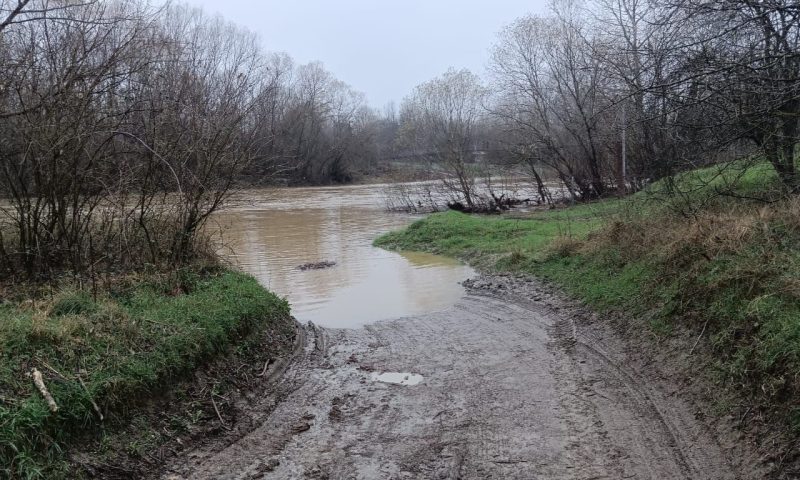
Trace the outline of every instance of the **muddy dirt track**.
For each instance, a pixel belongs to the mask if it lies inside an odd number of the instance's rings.
[[[264,393],[265,400],[252,407],[254,416],[262,415],[258,427],[231,440],[211,442],[170,464],[163,478],[202,479],[584,479],[759,479],[758,471],[745,471],[716,441],[668,381],[627,366],[620,342],[601,323],[582,325],[556,298],[555,292],[534,282],[506,277],[485,277],[469,284],[468,294],[455,306],[441,313],[382,322],[356,330],[306,329],[303,348],[274,390]],[[422,375],[417,385],[385,383],[374,378],[385,371]],[[396,380],[412,383],[418,377],[401,375]]]

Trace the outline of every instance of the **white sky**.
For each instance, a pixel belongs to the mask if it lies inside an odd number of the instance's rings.
[[[365,93],[372,106],[381,107],[390,101],[399,102],[416,85],[442,73],[450,67],[467,68],[482,76],[488,59],[488,50],[500,28],[527,13],[542,13],[546,11],[547,0],[207,0],[185,0],[211,14],[219,13],[229,20],[258,33],[266,50],[288,52],[299,64],[319,60],[338,78]]]

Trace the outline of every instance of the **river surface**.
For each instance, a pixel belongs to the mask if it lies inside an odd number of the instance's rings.
[[[473,275],[473,270],[453,259],[423,253],[386,251],[372,246],[372,241],[381,234],[404,227],[421,217],[407,214],[387,212],[381,185],[250,190],[237,194],[229,206],[215,218],[223,230],[224,255],[240,268],[256,277],[266,287],[289,300],[293,315],[301,322],[311,321],[326,328],[357,327],[371,322],[438,311],[453,305],[464,294],[460,282]],[[331,268],[300,270],[300,265],[324,261],[336,263]]]

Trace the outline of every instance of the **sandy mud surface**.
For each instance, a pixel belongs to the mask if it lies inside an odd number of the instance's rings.
[[[439,313],[387,321],[352,330],[307,329],[304,348],[276,386],[262,393],[266,401],[254,403],[252,415],[260,418],[255,429],[203,445],[171,462],[162,478],[179,479],[617,479],[734,479],[761,478],[757,470],[744,471],[730,450],[723,449],[670,380],[630,365],[619,340],[600,322],[584,325],[552,290],[533,281],[502,277],[484,277],[468,283],[468,294],[452,308]]]

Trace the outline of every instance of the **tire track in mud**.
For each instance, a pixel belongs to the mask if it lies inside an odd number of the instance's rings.
[[[716,443],[667,387],[646,384],[648,379],[625,367],[609,333],[586,331],[574,321],[569,310],[531,299],[542,297],[536,284],[524,283],[502,291],[473,288],[457,305],[443,312],[377,323],[358,330],[331,330],[309,327],[305,352],[284,376],[286,396],[258,428],[224,448],[205,449],[169,468],[173,478],[198,479],[314,478],[321,479],[617,479],[621,478],[715,480],[748,478],[732,471]],[[423,382],[413,387],[374,382],[372,373],[405,372],[424,375]]]
[[[671,400],[673,393],[650,386],[631,369],[624,365],[625,356],[607,345],[601,338],[587,331],[579,331],[573,328],[577,345],[580,353],[584,358],[593,358],[595,362],[606,367],[604,374],[607,383],[614,384],[609,380],[615,376],[619,383],[614,388],[623,389],[631,396],[618,395],[614,409],[621,403],[633,411],[639,410],[642,416],[647,416],[659,426],[664,439],[659,442],[654,442],[646,437],[635,442],[642,455],[657,453],[664,453],[659,449],[653,449],[654,444],[671,447],[672,461],[679,470],[673,473],[673,478],[760,478],[756,472],[751,476],[744,472],[736,473],[733,468],[721,469],[714,465],[720,461],[707,452],[702,446],[715,443],[708,431],[691,417],[689,408],[682,410],[674,405],[675,401]],[[628,418],[618,430],[624,430],[637,427],[636,419]],[[575,326],[574,317],[569,317],[569,322]],[[599,394],[598,388],[592,387],[594,392]],[[651,470],[651,475],[657,474]]]
[[[671,409],[672,417],[683,420],[680,427],[670,420],[670,415],[664,412],[670,404],[662,398],[654,399],[658,392],[649,392],[645,380],[621,364],[619,353],[610,353],[602,347],[604,341],[594,335],[579,328],[573,315],[548,312],[556,321],[550,328],[553,344],[573,358],[572,365],[592,365],[594,372],[588,373],[588,367],[581,368],[584,380],[581,388],[592,396],[598,395],[606,401],[606,411],[620,410],[621,405],[630,412],[641,412],[634,416],[605,415],[624,425],[615,427],[618,432],[625,432],[634,429],[639,431],[639,435],[629,435],[629,447],[638,451],[640,458],[650,456],[652,461],[639,464],[647,468],[648,478],[672,478],[693,479],[698,478],[721,479],[738,479],[731,468],[718,468],[714,459],[696,446],[705,443],[699,439],[705,433],[705,442],[715,443],[708,433],[697,427],[693,435],[686,432],[687,423],[684,418],[690,412]],[[480,292],[481,295],[500,300],[506,298],[534,312],[546,312],[547,307],[516,295],[502,295]],[[603,377],[603,382],[617,391],[600,393],[592,380],[586,381],[587,374],[594,378]],[[622,471],[610,478],[639,478],[640,473]],[[664,468],[653,468],[658,463],[667,464],[670,471],[667,477]],[[622,457],[627,455],[619,449],[614,456]],[[651,422],[631,421],[648,417]],[[670,455],[664,455],[665,448],[670,450]],[[602,437],[607,437],[607,432],[602,432]],[[613,423],[606,417],[605,422]],[[644,425],[652,427],[645,430]]]
[[[630,437],[631,447],[636,449],[641,457],[649,455],[658,456],[665,445],[671,446],[671,455],[665,460],[675,467],[668,478],[713,478],[696,466],[690,467],[682,447],[692,447],[680,441],[675,429],[666,419],[655,402],[640,385],[644,382],[615,361],[597,345],[597,339],[585,336],[579,329],[573,317],[555,314],[550,314],[556,317],[556,322],[549,327],[553,346],[562,350],[568,357],[570,361],[561,363],[561,368],[573,370],[563,376],[580,379],[570,394],[583,406],[575,413],[579,416],[589,416],[597,419],[594,425],[602,421],[595,405],[586,398],[598,395],[612,403],[610,396],[614,395],[613,403],[618,410],[621,404],[629,411],[641,411],[658,422],[657,428],[642,429],[638,422],[625,421],[626,428],[617,427],[618,432],[631,428],[641,430],[639,435]],[[595,382],[586,378],[587,367],[579,367],[587,364],[594,365],[592,377],[604,377],[606,383],[613,386],[617,392],[599,393],[594,386]],[[594,435],[597,440],[594,445],[608,444],[608,431],[602,429],[598,431],[586,432],[578,436]],[[601,456],[598,451],[591,452],[594,458],[623,458],[626,454],[622,450],[616,449]],[[636,472],[628,472],[620,465],[616,465],[614,478],[631,478],[636,476]],[[521,298],[516,298],[516,303],[527,307],[533,311],[542,311],[541,307]],[[662,475],[666,472],[650,468],[652,461],[647,466],[649,476]],[[610,375],[616,375],[615,382],[610,380]],[[663,437],[654,440],[653,435]]]

